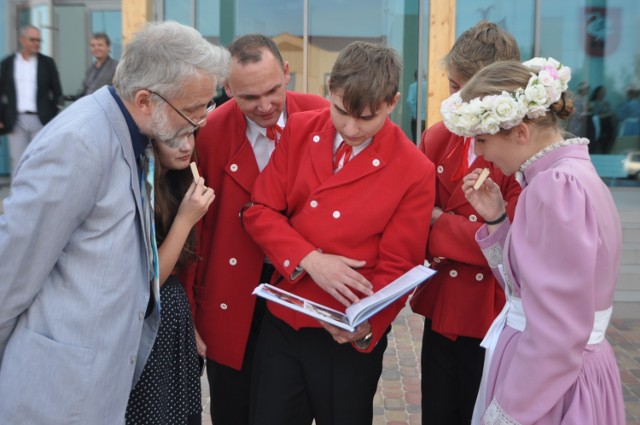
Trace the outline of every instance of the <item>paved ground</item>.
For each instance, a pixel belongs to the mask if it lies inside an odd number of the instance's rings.
[[[420,389],[420,359],[423,319],[405,308],[394,322],[392,331],[389,335],[389,343],[384,359],[384,367],[374,402],[374,418],[373,425],[417,425],[421,424]],[[620,368],[627,414],[627,425],[640,425],[640,312],[632,303],[614,308],[614,317],[607,331],[607,337],[614,348]],[[614,195],[624,220],[639,221],[640,215],[640,197],[637,190],[613,189]],[[208,384],[205,377],[202,382],[203,396],[203,425],[210,425]],[[4,199],[8,194],[8,178],[0,176],[0,199]],[[0,214],[4,211],[0,202]]]
[[[421,425],[420,358],[423,323],[421,316],[415,315],[405,308],[396,319],[389,337],[389,344],[384,356],[384,367],[374,402],[374,418],[373,425]],[[608,329],[607,338],[614,347],[620,368],[627,414],[627,425],[640,425],[640,319],[613,319]],[[202,382],[203,396],[203,425],[211,425],[209,410],[208,384],[205,377]]]

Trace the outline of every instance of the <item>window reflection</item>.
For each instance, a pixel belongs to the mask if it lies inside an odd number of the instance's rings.
[[[574,73],[569,87],[576,97],[583,96],[582,114],[567,128],[576,134],[594,138],[593,153],[621,154],[630,150],[640,150],[640,54],[637,47],[640,29],[636,23],[640,12],[640,2],[624,0],[534,0],[515,2],[511,0],[457,0],[455,22],[456,37],[483,18],[494,22],[514,35],[519,44],[523,60],[536,56],[554,56],[571,67]],[[295,90],[327,95],[327,76],[340,49],[355,39],[385,44],[396,49],[402,57],[405,67],[400,91],[405,99],[418,67],[418,33],[420,22],[418,11],[421,2],[423,9],[423,65],[426,75],[429,0],[281,0],[277,2],[258,0],[164,0],[163,17],[196,26],[210,41],[226,44],[237,36],[256,32],[266,34],[275,40],[289,64],[293,76],[289,87]],[[403,100],[391,116],[410,136],[411,118],[407,104]],[[308,47],[303,42],[305,1],[308,1]],[[602,86],[604,94],[600,100],[589,101],[598,86]],[[580,86],[584,95],[578,94]]]
[[[118,10],[99,11],[92,11],[91,16],[91,33],[102,32],[107,34],[111,41],[111,57],[117,60],[120,58],[122,47],[122,13]]]
[[[636,89],[640,82],[640,55],[637,44],[640,34],[637,21],[640,11],[640,3],[622,0],[567,0],[562,2],[554,1],[542,1],[540,13],[543,24],[540,34],[540,55],[558,57],[572,68],[572,78],[570,88],[578,103],[578,112],[569,122],[567,130],[579,136],[587,136],[590,140],[589,150],[596,168],[602,177],[623,177],[625,173],[622,167],[622,160],[628,152],[640,150],[640,127],[636,124],[640,119],[640,106]]]
[[[165,0],[163,4],[164,8],[164,14],[166,20],[173,20],[186,25],[193,25],[192,18],[193,11],[192,8],[192,0]]]

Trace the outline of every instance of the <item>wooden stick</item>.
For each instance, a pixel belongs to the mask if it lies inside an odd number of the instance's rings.
[[[474,185],[474,190],[478,190],[482,185],[486,179],[489,175],[490,171],[488,168],[484,168],[481,173],[476,182]]]
[[[194,178],[194,182],[198,182],[200,177],[199,174],[197,167],[195,162],[191,162],[190,165],[191,170]]]

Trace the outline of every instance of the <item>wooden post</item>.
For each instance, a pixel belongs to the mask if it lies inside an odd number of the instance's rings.
[[[428,68],[427,119],[426,126],[427,128],[441,120],[440,111],[440,103],[449,96],[448,82],[447,76],[441,62],[444,57],[452,47],[455,40],[456,0],[430,0],[429,13],[429,41]]]
[[[127,0],[121,2],[122,12],[122,18],[123,46],[129,41],[133,34],[140,30],[147,22],[155,20],[153,0]]]

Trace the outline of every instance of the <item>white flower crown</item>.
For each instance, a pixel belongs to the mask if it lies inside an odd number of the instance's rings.
[[[512,93],[504,91],[499,95],[490,95],[480,98],[475,98],[467,102],[463,102],[458,91],[443,102],[441,106],[441,113],[445,126],[454,134],[471,137],[481,134],[496,134],[502,129],[510,129],[521,123],[525,116],[531,119],[539,118],[545,115],[551,105],[559,100],[563,92],[567,90],[571,74],[571,69],[552,58],[541,58],[537,57],[522,63],[533,71],[526,87],[518,89]]]

